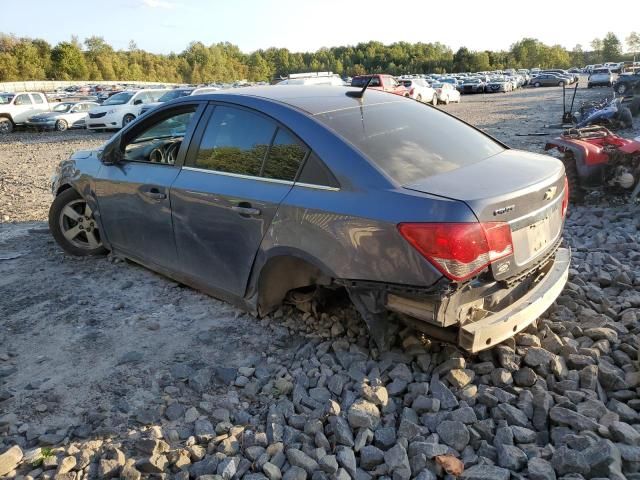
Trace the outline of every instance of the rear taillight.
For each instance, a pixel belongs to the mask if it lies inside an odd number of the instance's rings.
[[[505,222],[488,222],[486,223],[403,223],[398,225],[398,229],[403,237],[440,271],[451,280],[460,281],[467,280],[494,261],[513,254],[513,247],[510,226]]]
[[[409,93],[410,93],[411,96],[413,96],[414,92],[414,88],[411,88]]]
[[[565,217],[568,209],[569,199],[569,186],[567,177],[565,175],[564,184],[564,194],[562,204],[562,216]]]

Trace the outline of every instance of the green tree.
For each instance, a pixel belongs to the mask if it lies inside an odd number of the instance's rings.
[[[77,45],[71,42],[61,42],[51,51],[52,69],[53,78],[64,80],[75,80],[86,79],[88,71],[85,59],[83,53]]]
[[[631,32],[626,38],[626,43],[629,50],[633,55],[633,60],[636,61],[636,56],[640,50],[640,34],[636,32]]]
[[[602,41],[602,54],[605,61],[618,61],[622,53],[622,45],[620,41],[616,35],[612,32],[608,32],[605,36]]]

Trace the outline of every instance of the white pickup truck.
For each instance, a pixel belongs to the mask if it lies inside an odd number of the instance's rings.
[[[18,92],[14,93],[0,93],[0,134],[11,133],[16,125],[20,125],[25,123],[27,119],[37,113],[50,111],[50,106],[46,97],[43,93],[37,92]]]

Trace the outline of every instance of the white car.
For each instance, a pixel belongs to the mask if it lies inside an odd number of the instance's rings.
[[[436,82],[431,85],[435,90],[438,97],[438,103],[444,103],[445,105],[451,102],[460,103],[461,93],[450,83]]]
[[[213,92],[221,90],[217,87],[202,87],[198,88],[179,88],[171,90],[160,96],[157,102],[148,103],[143,106],[140,111],[139,116],[142,115],[168,101],[186,96],[199,95]]]
[[[336,74],[332,72],[308,72],[310,73],[291,74],[285,79],[277,83],[278,86],[289,85],[320,85],[343,86],[347,84]]]
[[[70,128],[84,128],[88,117],[88,112],[93,108],[100,105],[94,102],[64,102],[53,105],[51,112],[42,112],[32,116],[26,121],[26,126],[37,129],[54,129],[58,131],[65,131]]]
[[[15,126],[24,124],[29,118],[35,114],[50,111],[50,106],[46,97],[43,93],[37,92],[19,92],[15,93],[0,93],[0,133],[10,133],[14,130]]]
[[[413,78],[411,79],[400,79],[399,82],[409,90],[409,96],[414,99],[426,103],[430,103],[437,106],[438,98],[436,91],[424,79],[418,78]]]
[[[169,90],[167,89],[145,89],[137,90],[124,91],[112,96],[101,105],[90,110],[87,125],[88,130],[120,129],[138,117],[142,108],[145,104],[157,102],[160,97]]]
[[[613,84],[613,74],[609,68],[600,68],[592,70],[594,71],[589,75],[588,80],[588,88],[592,88],[594,86],[604,86],[611,87]]]

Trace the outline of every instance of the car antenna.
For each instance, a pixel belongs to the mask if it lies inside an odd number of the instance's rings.
[[[358,91],[348,91],[347,90],[346,95],[353,98],[358,98],[362,99],[367,88],[373,79],[373,76],[370,76],[362,89]]]

